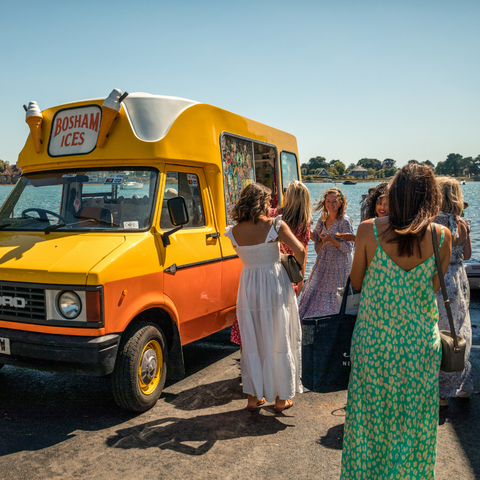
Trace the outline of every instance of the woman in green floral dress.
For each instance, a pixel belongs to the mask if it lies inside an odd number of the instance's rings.
[[[438,377],[441,358],[441,346],[437,323],[439,317],[434,294],[440,286],[436,269],[431,234],[431,223],[438,213],[441,200],[439,188],[431,170],[421,165],[409,164],[396,173],[389,190],[389,217],[368,220],[359,226],[351,277],[353,288],[362,288],[362,298],[352,341],[351,354],[352,368],[349,386],[342,460],[342,480],[377,479],[433,479],[435,474],[436,440],[438,417]],[[447,270],[451,252],[451,235],[449,231],[435,225],[440,245],[440,254],[443,270]]]

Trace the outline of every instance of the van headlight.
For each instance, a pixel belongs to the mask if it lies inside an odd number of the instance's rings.
[[[57,299],[57,310],[64,318],[69,319],[75,319],[80,313],[82,309],[82,303],[79,297],[75,292],[71,291],[63,291],[58,294]]]

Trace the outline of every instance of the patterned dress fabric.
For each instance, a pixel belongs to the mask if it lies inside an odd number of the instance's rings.
[[[241,368],[243,392],[260,398],[265,397],[268,402],[274,402],[277,396],[283,400],[293,398],[296,392],[301,393],[303,389],[300,379],[301,373],[301,328],[295,294],[286,272],[280,261],[280,253],[277,231],[282,217],[278,215],[264,243],[251,246],[239,246],[234,237],[231,226],[227,227],[225,234],[231,241],[243,265],[237,299],[237,314],[242,343]]]
[[[301,295],[299,306],[300,318],[325,316],[339,313],[340,308],[337,299],[337,291],[339,287],[344,288],[350,272],[353,258],[354,242],[341,242],[340,250],[330,242],[325,242],[318,254],[310,275]],[[315,228],[312,232],[311,236],[314,241],[318,241],[321,234],[325,231],[335,238],[335,233],[354,233],[352,220],[346,214],[341,220],[336,219],[328,229],[323,221],[319,219]]]
[[[432,281],[437,271],[434,256],[407,272],[398,267],[388,256],[378,242],[377,230],[374,224],[377,247],[375,255],[367,270],[362,287],[362,296],[354,332],[352,337],[351,358],[352,367],[348,391],[342,461],[341,480],[395,480],[414,479],[431,480],[435,477],[436,443],[438,416],[438,375],[441,359],[441,343],[437,324],[438,313]],[[440,246],[445,234],[442,228]]]
[[[235,316],[231,331],[230,341],[241,346],[241,337],[237,317]],[[305,256],[307,253],[307,246],[309,242],[310,238],[310,228],[309,228],[305,237],[302,241],[301,239],[303,230],[301,227],[297,232],[294,233],[297,239],[302,242],[305,248]],[[280,241],[280,252],[283,254],[294,254],[291,250],[287,245]],[[278,216],[278,208],[273,208],[275,209],[270,209],[269,214],[270,217],[274,218]],[[292,285],[297,295],[297,291],[298,285],[292,284]]]
[[[471,364],[469,360],[472,341],[472,330],[469,311],[470,297],[470,289],[467,275],[463,262],[465,245],[452,246],[452,253],[450,263],[444,277],[447,292],[450,302],[456,332],[466,340],[465,369],[461,372],[452,373],[440,371],[439,380],[439,397],[454,397],[474,392],[474,388]],[[443,302],[443,296],[441,290],[436,293],[439,315],[439,329],[450,331],[449,322]],[[434,221],[449,228],[454,238],[458,238],[458,228],[454,215],[441,213]],[[462,219],[465,223],[469,232],[471,227],[469,219]]]

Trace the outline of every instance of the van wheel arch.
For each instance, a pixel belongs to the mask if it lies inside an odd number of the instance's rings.
[[[172,380],[178,380],[185,377],[185,371],[183,353],[179,329],[177,324],[165,310],[158,308],[151,308],[142,312],[135,317],[125,331],[134,323],[145,322],[157,324],[164,334],[167,345],[168,352],[167,375],[167,379]]]

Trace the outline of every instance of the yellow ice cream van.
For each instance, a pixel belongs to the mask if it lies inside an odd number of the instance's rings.
[[[0,368],[5,365],[100,376],[111,374],[115,400],[123,408],[142,412],[155,404],[162,391],[166,377],[181,378],[184,373],[182,346],[230,326],[235,316],[235,304],[241,264],[229,240],[222,235],[241,189],[251,182],[261,182],[272,188],[275,205],[281,202],[282,193],[290,181],[300,179],[296,140],[294,136],[221,109],[185,99],[140,93],[128,94],[115,89],[107,98],[80,101],[43,110],[33,101],[25,108],[30,134],[17,162],[24,173],[0,208]]]

